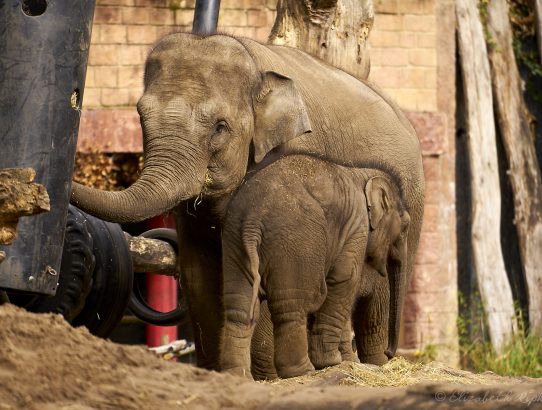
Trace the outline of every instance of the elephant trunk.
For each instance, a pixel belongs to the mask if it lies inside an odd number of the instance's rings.
[[[390,288],[390,309],[389,318],[388,341],[388,347],[385,352],[386,356],[390,359],[394,357],[397,349],[400,330],[401,314],[406,288],[406,263],[404,263],[393,261],[388,273]]]
[[[72,188],[71,203],[85,211],[101,219],[121,223],[133,223],[142,221],[172,209],[180,202],[195,196],[199,194],[203,185],[206,167],[206,162],[195,154],[196,148],[188,146],[180,147],[180,144],[167,137],[162,137],[157,144],[152,144],[160,139],[150,140],[145,137],[145,166],[139,179],[126,190],[115,192],[109,192],[87,187],[74,182]]]

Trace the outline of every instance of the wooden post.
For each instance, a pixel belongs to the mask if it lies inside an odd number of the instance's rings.
[[[496,351],[500,352],[516,328],[511,288],[507,278],[501,249],[500,232],[501,201],[496,144],[496,136],[493,112],[493,102],[491,88],[490,71],[485,40],[477,6],[477,0],[456,0],[456,7],[458,30],[458,45],[464,89],[469,158],[472,176],[472,240],[474,264],[479,288],[487,319],[491,341]]]
[[[539,55],[540,62],[542,65],[542,0],[533,0],[533,4],[535,15],[535,22],[537,38]]]
[[[349,73],[358,78],[367,79],[370,68],[370,62],[367,41],[373,22],[374,14],[372,0],[279,0],[277,6],[277,16],[269,38],[270,43],[289,46],[299,48]]]
[[[518,234],[520,253],[528,290],[529,316],[531,331],[542,337],[542,181],[537,160],[534,142],[535,138],[531,125],[531,117],[523,98],[521,79],[515,59],[512,43],[513,34],[509,19],[509,8],[506,0],[492,0],[488,5],[488,33],[494,46],[489,48],[495,111],[507,158],[509,169],[507,173],[510,179],[514,200],[514,222]]]

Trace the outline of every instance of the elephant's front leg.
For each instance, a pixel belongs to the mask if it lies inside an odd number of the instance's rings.
[[[198,366],[213,370],[219,370],[219,343],[223,318],[221,301],[222,287],[220,226],[216,226],[199,215],[195,216],[189,215],[182,204],[177,214],[177,227],[179,238],[179,267],[181,274],[181,282],[184,294],[187,300],[194,336]]]
[[[355,334],[358,356],[361,362],[370,364],[381,365],[387,363],[388,359],[385,353],[388,343],[389,302],[390,294],[388,280],[377,273],[373,272],[372,276],[374,280],[374,291],[369,295],[358,299],[355,305],[352,322]],[[364,268],[364,275],[370,275],[369,268]]]
[[[346,361],[355,362],[359,363],[360,361],[353,349],[352,342],[353,344],[352,331],[352,327],[351,320],[348,320],[346,325],[342,332],[339,347],[339,351],[342,357],[342,361]]]
[[[364,256],[362,250],[366,248],[367,237],[365,231],[361,230],[354,234],[345,244],[340,254],[326,277],[327,295],[323,304],[314,316],[314,321],[310,331],[309,353],[313,365],[318,369],[339,364],[342,360],[343,355],[340,349],[345,350],[345,345],[340,343],[344,337],[343,332],[350,327],[350,319],[352,312],[355,295],[359,286],[361,265],[361,261]],[[343,353],[347,355],[347,350]]]

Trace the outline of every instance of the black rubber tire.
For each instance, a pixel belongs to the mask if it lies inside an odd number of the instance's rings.
[[[58,286],[55,296],[50,297],[37,295],[32,297],[16,297],[11,300],[20,301],[25,309],[36,313],[51,312],[62,314],[67,321],[71,322],[82,310],[87,296],[90,291],[95,262],[93,251],[93,239],[88,230],[86,216],[77,208],[71,205],[68,210],[60,272],[58,278]]]
[[[138,318],[146,322],[154,325],[163,326],[179,325],[189,320],[188,308],[182,296],[182,289],[179,289],[181,293],[181,301],[174,310],[167,312],[160,312],[152,308],[145,302],[138,285],[137,278],[134,282],[129,304],[131,312]],[[177,232],[173,229],[163,228],[148,230],[139,236],[148,238],[159,239],[170,243],[178,254]]]
[[[89,231],[94,240],[93,252],[96,260],[91,291],[86,299],[85,306],[73,321],[74,326],[86,326],[95,336],[107,337],[120,322],[128,305],[133,283],[133,270],[131,256],[123,231],[120,225],[103,221],[90,215],[85,214]]]

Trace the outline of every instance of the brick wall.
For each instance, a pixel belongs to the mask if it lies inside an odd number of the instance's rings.
[[[413,352],[429,345],[437,346],[437,358],[452,364],[457,364],[457,279],[456,274],[454,182],[455,94],[455,25],[453,0],[374,0],[375,10],[374,28],[370,36],[372,66],[370,79],[392,96],[407,113],[421,140],[427,190],[424,223],[414,273],[406,303],[402,335],[402,348]],[[79,148],[98,147],[110,151],[141,151],[141,134],[134,106],[142,92],[143,63],[152,43],[169,32],[191,29],[194,0],[97,0],[84,101]],[[275,0],[222,0],[219,23],[219,31],[265,41],[275,17]]]
[[[179,31],[190,31],[192,24],[195,0],[98,0],[94,18],[84,97],[84,108],[134,107],[142,92],[143,64],[150,49],[157,40],[169,33]],[[275,0],[222,0],[219,18],[219,31],[231,34],[249,37],[265,42],[275,17]]]

